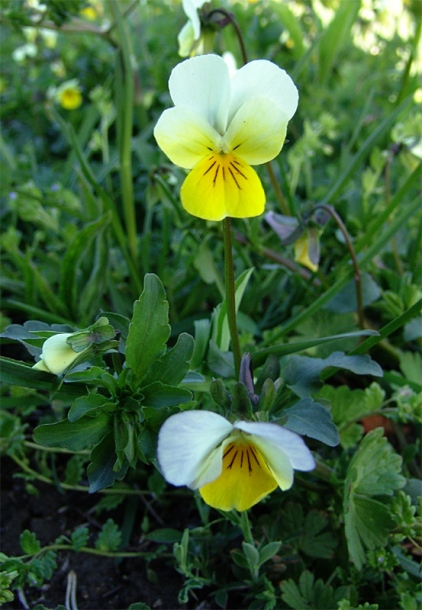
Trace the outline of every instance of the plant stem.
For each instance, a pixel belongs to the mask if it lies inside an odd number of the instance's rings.
[[[314,209],[322,208],[328,212],[336,222],[344,237],[353,263],[355,284],[356,289],[357,311],[361,330],[365,327],[363,309],[363,299],[360,268],[354,248],[346,227],[341,218],[332,206],[325,204],[318,204]]]
[[[236,315],[235,288],[231,230],[231,219],[228,217],[223,220],[224,252],[226,301],[228,322],[234,359],[235,376],[238,380],[240,371],[241,353],[239,339],[237,328]]]
[[[273,167],[270,160],[265,164],[269,175],[271,183],[283,213],[288,216],[292,216],[287,202],[283,194],[274,172]]]
[[[254,545],[254,539],[253,539],[251,527],[247,511],[244,511],[240,513],[240,524],[244,538],[245,542],[250,543],[248,544]]]
[[[121,185],[123,209],[129,250],[133,261],[136,265],[137,255],[137,236],[132,174],[132,157],[131,142],[133,127],[134,81],[134,76],[131,58],[132,52],[129,34],[116,0],[112,0],[110,6],[116,23],[120,49],[119,63],[116,76],[117,90],[117,124],[119,144]]]

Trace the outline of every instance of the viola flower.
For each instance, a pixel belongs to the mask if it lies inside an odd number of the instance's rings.
[[[67,341],[68,337],[72,336],[75,333],[58,333],[50,337],[44,342],[40,359],[32,368],[58,375],[62,373],[66,369],[73,364],[73,363],[83,352],[79,351],[79,352],[74,351]]]
[[[312,272],[316,272],[318,269],[320,255],[319,248],[319,235],[309,229],[301,236],[297,240],[294,244],[294,257],[297,262],[311,270]]]
[[[205,4],[206,0],[182,0],[182,6],[188,20],[178,35],[179,51],[179,55],[182,57],[188,57],[195,48],[200,43],[201,35],[201,25],[200,18],[197,11]]]
[[[155,127],[154,134],[158,144],[174,164],[191,170],[181,187],[181,199],[186,212],[206,220],[218,221],[228,216],[242,218],[258,216],[264,211],[265,195],[260,179],[251,165],[259,165],[269,161],[278,155],[284,143],[288,122],[296,110],[298,102],[298,92],[293,82],[284,70],[267,60],[252,61],[231,75],[228,67],[221,57],[211,54],[194,57],[179,64],[173,69],[169,81],[169,91],[175,107],[164,111]]]
[[[279,486],[283,490],[289,489],[293,483],[294,470],[309,471],[315,467],[313,456],[300,436],[274,423],[237,421],[233,424],[214,412],[193,410],[178,413],[167,419],[161,428],[158,441],[158,460],[164,476],[168,482],[176,486],[186,485],[192,489],[198,489],[205,502],[212,507],[226,511],[233,509],[244,511],[254,505]]]
[[[80,107],[83,101],[82,95],[77,79],[73,79],[62,84],[55,92],[55,97],[58,102],[64,109],[68,110],[72,110],[76,109]]]

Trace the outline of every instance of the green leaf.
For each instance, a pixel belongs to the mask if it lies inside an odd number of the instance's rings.
[[[79,307],[80,291],[78,280],[80,275],[82,263],[87,256],[92,242],[97,236],[110,222],[111,216],[107,213],[100,217],[99,219],[88,224],[80,231],[76,235],[74,239],[68,248],[62,262],[61,268],[59,294],[61,301],[68,304],[70,311],[77,315]]]
[[[170,528],[162,528],[145,534],[144,538],[158,543],[180,543],[182,536],[182,531]]]
[[[20,536],[20,544],[22,549],[24,553],[33,555],[38,553],[41,549],[41,543],[37,540],[36,535],[28,530],[24,530]]]
[[[206,319],[202,319],[200,320],[195,320],[194,323],[195,334],[194,349],[193,354],[191,360],[191,369],[201,368],[208,347],[210,335],[211,325],[210,320]]]
[[[350,34],[352,26],[355,22],[361,4],[361,0],[342,0],[339,7],[336,12],[334,17],[327,28],[319,44],[319,80],[324,81],[332,67],[335,63],[338,55],[343,47],[350,41]]]
[[[356,281],[353,279],[324,306],[324,309],[339,314],[344,314],[357,311]],[[368,273],[362,273],[361,276],[362,301],[363,307],[365,307],[377,300],[381,294],[380,288]]]
[[[95,548],[103,552],[107,552],[114,551],[118,549],[121,542],[122,535],[117,525],[113,520],[114,519],[109,518],[103,526],[101,531],[98,536],[97,540],[95,542]]]
[[[103,409],[108,411],[112,408],[116,406],[100,394],[90,393],[87,395],[78,397],[72,405],[68,413],[68,419],[70,422],[74,422],[78,420],[82,417],[99,409]]]
[[[84,526],[80,526],[73,531],[71,535],[71,542],[72,546],[75,551],[79,551],[83,547],[87,545],[89,538],[89,529]]]
[[[149,367],[165,353],[167,342],[170,336],[170,327],[168,323],[168,304],[163,286],[159,278],[153,274],[146,274],[144,282],[144,289],[139,299],[134,305],[133,315],[128,334],[126,346],[126,362],[138,379],[142,378],[146,373]]]
[[[343,333],[309,340],[299,341],[293,341],[290,343],[277,345],[257,351],[252,354],[254,366],[258,366],[264,363],[268,356],[272,354],[279,356],[283,356],[306,350],[313,347],[323,345],[327,343],[344,339],[357,338],[364,336],[374,337],[374,335],[378,336],[377,331],[368,330],[363,331],[355,331],[347,333]]]
[[[79,451],[92,448],[102,440],[110,429],[111,423],[110,416],[102,413],[92,417],[82,417],[75,422],[65,420],[49,424],[43,424],[35,428],[33,436],[35,441],[43,446],[50,447],[60,447],[75,451]]]
[[[341,368],[357,374],[364,375],[382,376],[383,372],[380,366],[367,355],[363,356],[348,356],[341,352],[333,352],[330,356],[324,359],[301,356],[291,356],[282,370],[282,376],[285,380],[288,386],[300,397],[305,397],[318,390],[321,386],[321,373],[329,367]]]
[[[307,436],[318,440],[333,447],[339,444],[339,436],[336,425],[332,422],[332,417],[330,411],[322,405],[310,398],[304,398],[292,407],[283,412],[283,417],[287,415],[287,421],[281,425],[299,434]]]
[[[121,480],[125,475],[129,466],[127,462],[118,470],[114,469],[117,458],[115,450],[115,446],[114,435],[111,433],[106,435],[102,440],[93,450],[90,456],[91,462],[87,469],[89,484],[89,492],[93,493],[110,486],[117,480]]]
[[[343,506],[346,536],[350,558],[355,564],[357,568],[361,569],[366,560],[365,547],[372,550],[379,546],[385,545],[394,522],[387,503],[372,499],[375,496],[388,496],[404,486],[406,479],[400,474],[402,458],[397,455],[384,437],[382,429],[376,429],[368,434],[364,438],[349,465],[344,487]]]
[[[178,388],[158,382],[154,383],[142,388],[143,396],[143,405],[151,407],[158,408],[174,406],[188,402],[192,399],[192,395],[190,391],[182,388]]]
[[[155,381],[162,382],[170,386],[176,386],[180,384],[189,370],[189,364],[193,352],[194,342],[192,337],[186,333],[181,333],[178,338],[176,345],[165,353],[160,359],[153,363],[149,370],[144,383],[151,383]]]
[[[277,541],[274,541],[267,544],[259,550],[259,564],[260,566],[269,560],[275,555],[277,554],[281,546],[281,542]]]
[[[339,427],[340,440],[342,447],[347,448],[355,446],[360,439],[363,433],[363,427],[357,423],[364,417],[380,410],[385,398],[385,393],[378,383],[374,382],[364,390],[359,389],[353,390],[346,386],[333,387],[326,384],[318,393],[317,398],[328,400],[331,405],[331,413],[334,423]]]

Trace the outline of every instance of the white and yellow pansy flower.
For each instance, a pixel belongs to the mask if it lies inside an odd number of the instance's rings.
[[[298,104],[298,90],[286,72],[270,61],[264,60],[252,61],[231,75],[227,65],[221,57],[211,54],[194,57],[179,64],[173,69],[169,81],[169,91],[175,107],[163,111],[153,132],[160,147],[174,164],[191,170],[184,182],[181,191],[182,203],[187,212],[203,219],[215,221],[221,220],[228,216],[242,218],[258,216],[264,211],[265,193],[258,175],[251,166],[266,163],[278,155],[284,143],[288,122],[295,112]]]
[[[75,352],[66,340],[75,333],[59,333],[50,337],[44,342],[40,359],[32,368],[58,375],[74,363],[74,362],[83,352]]]
[[[167,419],[160,430],[157,451],[159,465],[167,481],[176,486],[186,485],[192,489],[198,489],[205,502],[212,507],[226,511],[233,509],[244,511],[254,505],[279,486],[283,491],[288,489],[293,485],[294,470],[309,471],[315,467],[313,456],[300,436],[274,423],[237,421],[233,424],[215,412],[192,410],[178,413]]]
[[[179,51],[179,55],[182,57],[188,57],[199,42],[201,37],[201,25],[200,18],[197,11],[205,4],[206,0],[182,0],[182,6],[188,20],[178,35]]]

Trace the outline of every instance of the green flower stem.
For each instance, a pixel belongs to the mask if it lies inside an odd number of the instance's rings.
[[[145,551],[132,552],[128,551],[107,551],[84,546],[76,549],[76,548],[69,544],[52,544],[42,548],[37,554],[27,554],[13,558],[21,561],[27,559],[35,559],[41,555],[48,551],[73,551],[86,553],[99,556],[114,558],[151,557],[152,553]],[[173,553],[161,553],[160,555],[164,557],[173,557]]]
[[[314,207],[317,209],[322,208],[328,212],[336,222],[344,237],[353,263],[354,271],[354,276],[356,292],[357,306],[357,311],[361,330],[365,327],[363,309],[363,299],[361,279],[361,274],[359,265],[352,241],[351,240],[346,227],[339,215],[332,206],[325,204],[320,204]]]
[[[33,477],[37,480],[44,483],[56,486],[56,484],[54,480],[42,475],[31,468],[22,460],[15,455],[10,456],[17,465],[25,472]],[[101,493],[107,495],[117,495],[115,494],[138,496],[152,495],[152,492],[133,489],[127,489],[123,488],[115,489],[106,488],[98,491],[97,493]],[[84,492],[88,493],[88,487],[80,485],[72,485],[64,483],[60,483],[60,488],[67,490]],[[54,448],[54,452],[64,452]],[[46,450],[43,447],[37,446],[38,449]]]
[[[235,377],[239,378],[241,354],[236,318],[235,288],[233,259],[232,248],[231,223],[231,219],[228,217],[223,220],[225,278],[226,300],[228,322],[234,359]]]
[[[250,543],[248,544],[254,545],[254,540],[252,534],[251,526],[248,515],[248,511],[241,511],[243,512],[239,513],[240,517],[240,527],[241,527],[245,542]]]

